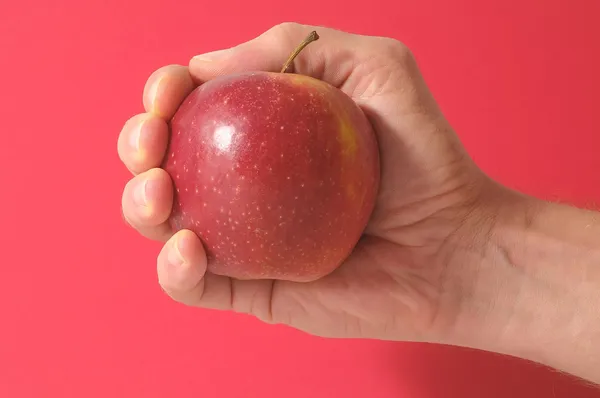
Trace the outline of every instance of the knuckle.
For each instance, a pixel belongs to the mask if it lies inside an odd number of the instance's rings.
[[[387,56],[392,58],[401,65],[405,66],[413,63],[414,57],[412,52],[409,47],[402,42],[396,39],[387,37],[381,37],[377,38],[378,42],[377,51],[386,55]]]
[[[273,44],[270,45],[281,47],[288,47],[291,45],[297,45],[299,41],[305,37],[312,29],[312,27],[295,22],[282,22],[269,29],[265,34]]]
[[[272,33],[285,34],[290,34],[298,31],[303,30],[304,27],[305,26],[295,22],[282,22],[272,27],[270,30]]]

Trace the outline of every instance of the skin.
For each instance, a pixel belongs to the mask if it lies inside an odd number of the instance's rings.
[[[600,383],[600,334],[600,320],[596,310],[600,305],[600,249],[597,241],[600,231],[598,214],[544,202],[519,194],[495,183],[474,164],[433,99],[408,48],[392,39],[354,35],[329,29],[287,23],[276,26],[255,39],[228,50],[194,57],[187,66],[172,65],[159,69],[149,77],[144,93],[145,113],[134,116],[125,125],[118,139],[119,156],[134,176],[125,186],[122,205],[125,219],[145,237],[166,242],[157,259],[158,283],[174,300],[190,306],[248,313],[268,323],[283,323],[319,336],[421,341],[466,346],[527,358]],[[197,235],[187,229],[173,234],[168,222],[173,200],[172,182],[165,171],[157,168],[165,154],[168,137],[167,123],[186,96],[199,84],[225,74],[250,70],[279,71],[291,49],[315,28],[322,38],[305,49],[294,62],[294,72],[319,78],[343,90],[363,109],[377,133],[381,159],[381,183],[371,219],[359,244],[341,267],[320,280],[306,283],[267,280],[243,281],[207,273],[206,253]]]

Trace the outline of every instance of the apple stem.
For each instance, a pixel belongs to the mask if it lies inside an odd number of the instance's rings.
[[[287,60],[281,69],[280,73],[285,73],[290,66],[298,55],[306,46],[315,41],[319,39],[319,36],[316,31],[312,31],[298,46],[292,53]]]

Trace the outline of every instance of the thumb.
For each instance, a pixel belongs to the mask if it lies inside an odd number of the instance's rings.
[[[355,63],[353,59],[355,55],[354,49],[360,36],[328,28],[318,27],[293,23],[283,23],[268,30],[256,38],[231,48],[195,56],[189,63],[190,75],[199,83],[205,82],[218,76],[248,71],[257,71],[278,72],[294,50],[313,30],[320,36],[319,40],[307,46],[296,58],[287,71],[311,76],[326,81],[335,86],[339,86],[349,75]]]

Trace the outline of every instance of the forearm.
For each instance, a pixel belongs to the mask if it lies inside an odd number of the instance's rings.
[[[497,287],[499,307],[508,314],[505,325],[500,325],[494,342],[496,350],[545,364],[596,383],[600,383],[600,214],[557,204],[551,204],[531,199],[525,199],[518,204],[516,209],[506,209],[496,221],[490,235],[489,250],[494,259],[494,267],[501,270],[498,274],[499,283],[506,285]]]

